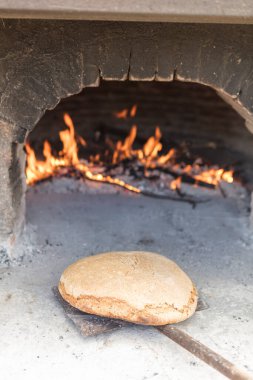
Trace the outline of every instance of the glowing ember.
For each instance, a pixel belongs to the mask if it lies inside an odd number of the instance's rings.
[[[183,181],[196,185],[203,184],[208,186],[217,187],[222,180],[229,183],[233,183],[233,171],[220,168],[214,166],[210,167],[204,165],[200,159],[195,160],[191,165],[187,165],[178,158],[179,153],[176,149],[172,148],[164,154],[160,154],[163,148],[161,141],[162,135],[159,127],[156,127],[154,135],[150,137],[141,149],[135,149],[134,145],[137,135],[137,126],[133,125],[127,137],[123,141],[119,140],[115,144],[110,140],[108,144],[112,150],[111,159],[111,164],[118,166],[127,160],[137,164],[143,168],[143,176],[149,179],[149,173],[155,170],[163,171],[174,177],[168,184],[169,188],[174,191],[179,190]],[[38,160],[34,151],[28,143],[26,144],[27,160],[26,172],[27,184],[32,185],[39,181],[55,176],[64,174],[72,169],[79,173],[85,178],[89,180],[116,185],[137,193],[142,193],[140,189],[125,182],[118,178],[105,174],[106,166],[98,153],[92,156],[88,162],[78,157],[78,149],[79,145],[86,146],[86,141],[75,133],[75,129],[72,120],[68,114],[64,114],[64,119],[67,129],[60,131],[59,136],[62,143],[63,147],[57,156],[53,155],[51,147],[48,141],[44,142],[43,152],[44,160]],[[134,117],[138,106],[134,105],[130,110],[123,110],[114,115],[120,118]],[[99,164],[94,167],[94,163]]]
[[[172,190],[176,190],[180,189],[182,180],[181,177],[178,177],[178,178],[172,181],[171,181],[170,185],[170,189]]]
[[[212,168],[202,172],[201,174],[197,175],[194,176],[194,177],[197,181],[200,180],[210,184],[214,184],[216,187],[221,180],[222,180],[229,183],[233,183],[233,172],[232,170],[228,171],[226,171],[223,169],[218,169]]]

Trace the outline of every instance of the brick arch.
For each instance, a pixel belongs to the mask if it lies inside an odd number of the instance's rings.
[[[2,181],[0,185],[0,216],[0,248],[9,255],[9,247],[16,239],[22,229],[24,222],[24,199],[23,160],[22,145],[27,135],[35,126],[46,110],[54,108],[61,99],[77,93],[87,86],[98,86],[100,78],[107,80],[171,81],[178,80],[203,84],[213,88],[244,117],[247,127],[253,132],[253,41],[253,25],[184,24],[168,23],[128,23],[84,21],[20,20],[6,20],[0,27],[0,149],[0,170]]]

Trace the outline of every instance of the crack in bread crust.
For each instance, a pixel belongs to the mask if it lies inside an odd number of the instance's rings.
[[[177,308],[172,304],[166,304],[157,306],[146,304],[143,309],[139,310],[133,307],[125,301],[110,297],[98,297],[86,295],[80,296],[76,298],[66,292],[64,284],[60,282],[58,287],[60,293],[64,299],[74,307],[89,314],[94,314],[105,317],[121,319],[124,320],[139,324],[150,325],[162,325],[180,322],[190,317],[195,311],[197,304],[197,292],[194,284],[188,303],[181,308]]]

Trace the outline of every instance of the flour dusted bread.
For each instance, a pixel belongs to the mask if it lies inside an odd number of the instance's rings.
[[[131,322],[148,325],[160,325],[179,322],[185,320],[194,313],[197,303],[197,293],[195,287],[189,277],[172,261],[161,255],[149,252],[110,252],[84,258],[79,260],[66,268],[60,279],[59,290],[63,298],[73,306],[85,312],[107,317],[123,319]]]

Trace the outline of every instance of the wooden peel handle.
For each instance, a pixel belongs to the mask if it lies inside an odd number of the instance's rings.
[[[155,327],[168,337],[181,346],[203,361],[210,366],[214,368],[228,378],[234,380],[252,380],[253,378],[249,373],[238,368],[233,364],[203,344],[193,338],[189,335],[178,328],[171,325],[164,326]]]

